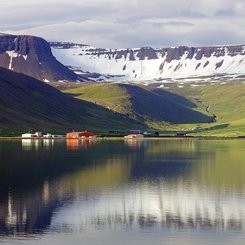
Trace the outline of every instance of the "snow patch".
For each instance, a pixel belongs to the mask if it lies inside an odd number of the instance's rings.
[[[104,79],[104,81],[129,81],[142,82],[149,81],[153,82],[162,80],[176,82],[192,82],[197,81],[198,83],[208,81],[207,76],[222,76],[225,74],[231,75],[232,74],[241,75],[245,74],[245,46],[242,47],[242,51],[233,55],[232,54],[228,47],[216,47],[217,52],[222,52],[224,49],[224,55],[218,56],[214,53],[209,57],[196,58],[197,53],[196,52],[191,60],[188,56],[190,53],[186,52],[177,59],[167,60],[167,53],[160,49],[155,49],[156,59],[140,59],[137,55],[140,49],[117,49],[97,49],[91,46],[74,45],[69,48],[62,48],[62,44],[58,47],[52,46],[52,52],[58,61],[70,67],[79,67],[81,71],[74,71],[81,74],[81,72],[97,73],[103,75],[98,79]],[[96,81],[98,78],[94,78]],[[126,69],[121,68],[126,67]]]
[[[163,84],[157,87],[158,88],[164,88],[164,85]]]
[[[51,82],[47,79],[43,79],[44,82],[48,83]]]
[[[18,57],[18,53],[17,53],[13,50],[11,51],[6,51],[6,52],[9,56],[10,57],[10,61],[9,64],[8,69],[13,70],[12,64],[13,60],[13,58],[14,58]]]

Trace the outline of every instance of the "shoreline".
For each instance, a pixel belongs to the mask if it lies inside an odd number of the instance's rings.
[[[230,140],[241,139],[245,139],[245,136],[197,136],[173,136],[167,135],[165,136],[152,137],[136,138],[132,139],[128,138],[124,138],[123,136],[105,136],[101,137],[83,138],[76,138],[56,137],[55,138],[49,137],[43,137],[27,138],[23,138],[19,136],[0,136],[0,140],[48,140],[104,140],[117,140],[115,139],[122,140],[152,140],[171,139],[191,139],[210,140]]]

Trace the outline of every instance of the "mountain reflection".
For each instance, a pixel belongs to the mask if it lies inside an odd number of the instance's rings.
[[[145,181],[124,186],[123,188],[103,191],[96,193],[96,201],[91,194],[88,198],[79,197],[74,200],[67,206],[58,210],[52,219],[51,226],[52,230],[61,232],[65,232],[67,228],[77,231],[89,228],[111,228],[117,226],[122,226],[136,228],[160,227],[172,229],[207,229],[236,230],[243,230],[245,223],[245,201],[244,196],[238,196],[232,193],[226,193],[223,198],[216,197],[216,193],[206,189],[198,189],[194,183],[190,184],[187,188],[181,178],[174,183],[170,183],[161,179],[154,183],[150,181]]]
[[[88,190],[92,191],[95,189],[101,188],[118,184],[128,179],[130,173],[128,168],[123,159],[108,159],[99,165],[94,165],[90,168],[87,168],[81,171],[78,171],[72,174],[68,174],[50,182],[49,181],[45,181],[42,186],[37,187],[34,191],[32,190],[26,191],[22,194],[17,194],[9,192],[8,198],[0,203],[0,232],[7,234],[23,233],[24,234],[42,233],[45,229],[49,227],[54,210],[63,205],[63,204],[77,195],[83,195],[83,192]]]
[[[91,141],[87,140],[76,142],[36,141],[16,143],[14,152],[10,153],[13,148],[13,143],[0,143],[0,152],[2,159],[8,159],[0,163],[0,234],[25,234],[42,233],[46,231],[63,232],[74,232],[92,229],[112,229],[118,227],[122,228],[141,229],[161,228],[173,230],[178,229],[192,229],[196,230],[209,229],[245,231],[245,154],[244,150],[245,145],[244,141],[225,141],[171,140],[141,141],[132,145],[121,141]]]

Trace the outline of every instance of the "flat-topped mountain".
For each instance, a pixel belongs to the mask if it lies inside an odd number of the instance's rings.
[[[68,66],[73,67],[74,70],[78,71],[98,73],[102,75],[99,79],[104,80],[123,80],[134,81],[170,79],[196,77],[218,76],[231,78],[245,76],[245,46],[227,46],[205,47],[186,47],[186,46],[166,48],[155,48],[148,47],[132,49],[101,49],[81,44],[65,43],[51,43],[52,51],[54,55],[59,61]]]
[[[22,73],[46,82],[51,81],[76,81],[80,77],[58,61],[56,59],[52,54],[50,46],[48,42],[43,39],[39,37],[20,35],[16,35],[0,34],[0,67],[6,68],[16,72]]]

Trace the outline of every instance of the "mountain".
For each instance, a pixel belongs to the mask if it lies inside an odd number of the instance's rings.
[[[68,95],[63,93],[47,84],[28,76],[8,70],[0,67],[0,131],[8,129],[21,130],[35,129],[36,130],[56,131],[79,130],[87,130],[85,129],[95,130],[124,129],[144,127],[144,125],[140,124],[135,121],[122,116],[98,105],[85,101],[75,99]]]
[[[212,114],[208,115],[206,112],[206,107],[201,111],[196,104],[182,96],[160,89],[151,89],[146,86],[142,86],[130,84],[110,83],[103,83],[81,83],[69,88],[65,84],[61,91],[72,95],[76,98],[89,101],[100,105],[134,120],[136,120],[151,127],[157,125],[157,127],[172,124],[189,124],[208,123],[212,122]]]
[[[0,34],[0,67],[6,68],[16,72],[22,73],[46,82],[51,81],[75,81],[79,79],[79,76],[58,61],[56,59],[52,54],[50,46],[48,42],[43,39],[39,37],[19,35]]]
[[[59,61],[68,66],[78,73],[90,72],[98,74],[91,79],[98,80],[139,81],[152,80],[181,79],[179,78],[200,77],[204,80],[211,76],[216,76],[221,77],[227,80],[245,77],[245,46],[195,47],[183,47],[160,48],[155,49],[148,47],[133,49],[105,49],[95,48],[87,45],[70,43],[57,43],[51,43],[52,52]]]

